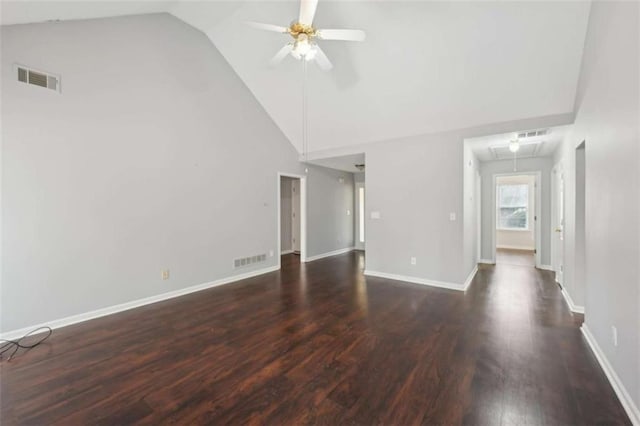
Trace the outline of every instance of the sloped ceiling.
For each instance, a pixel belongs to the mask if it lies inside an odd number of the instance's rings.
[[[464,2],[320,1],[315,21],[317,28],[355,28],[367,31],[367,40],[362,43],[324,41],[321,45],[334,64],[334,69],[326,74],[310,63],[307,72],[309,116],[309,151],[318,151],[406,136],[479,126],[485,124],[572,112],[588,18],[590,2],[498,2],[476,1]],[[175,1],[158,3],[144,2],[146,8],[156,7],[169,12],[206,33],[291,142],[300,150],[302,135],[302,64],[289,57],[277,68],[268,67],[269,59],[289,40],[287,35],[259,31],[244,25],[247,20],[287,25],[298,15],[298,3],[294,1],[226,2]],[[38,14],[39,19],[68,19],[51,12]],[[13,23],[5,18],[7,9],[3,0],[3,23]],[[133,2],[122,2],[129,11]],[[78,19],[76,11],[69,19]]]

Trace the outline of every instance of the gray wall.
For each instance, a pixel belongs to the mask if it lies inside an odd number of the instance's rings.
[[[575,124],[555,158],[562,163],[565,174],[565,215],[566,221],[564,247],[565,267],[564,286],[577,304],[585,304],[585,322],[638,408],[640,404],[640,193],[640,139],[638,124],[640,113],[639,25],[640,5],[636,2],[594,2],[592,5],[577,99]],[[575,166],[576,148],[586,140],[585,219],[586,233],[585,238],[586,280],[582,282],[575,279],[576,197]],[[613,345],[611,326],[618,328],[618,346]]]
[[[540,220],[541,232],[541,265],[551,265],[551,171],[553,167],[553,159],[549,157],[519,159],[517,163],[517,172],[528,172],[541,171],[541,216]],[[500,161],[481,162],[480,166],[482,181],[482,240],[481,245],[482,249],[481,258],[487,260],[491,260],[493,256],[493,243],[492,224],[495,214],[495,209],[493,195],[493,178],[494,174],[513,173],[513,160],[502,160]]]
[[[205,35],[168,14],[2,27],[2,267],[0,331],[13,330],[251,271],[252,267],[233,270],[232,259],[277,250],[277,172],[304,174],[295,150]],[[347,190],[334,190],[338,183],[331,173],[310,167],[308,205],[323,210],[311,215],[310,225],[318,230],[309,234],[310,255],[352,245],[351,217],[345,225],[327,212],[338,209],[331,204],[341,200],[340,210],[353,203]],[[62,94],[22,84],[13,79],[14,62],[62,75]],[[252,269],[277,265],[275,256]],[[160,269],[170,269],[171,279],[162,282]]]
[[[367,228],[366,247],[367,253],[366,266],[367,270],[458,284],[464,282],[468,274],[463,264],[463,234],[461,214],[463,210],[463,172],[462,168],[463,138],[455,133],[411,137],[372,145],[366,148],[366,206]],[[371,219],[371,211],[380,212],[381,219]],[[450,212],[456,213],[457,221],[449,221]],[[417,265],[410,265],[410,257],[417,257]]]
[[[478,212],[476,196],[476,187],[479,176],[479,162],[467,143],[464,143],[463,154],[463,192],[464,200],[463,204],[464,210],[463,218],[464,234],[463,246],[464,248],[464,270],[468,272],[472,270],[477,265],[478,257],[478,238],[480,238],[477,231]]]
[[[340,171],[319,166],[308,165],[307,184],[309,194],[317,194],[307,200],[307,257],[314,256],[345,248],[354,247],[354,223],[353,219],[354,205],[354,178],[352,173]]]
[[[292,178],[281,177],[281,252],[292,250]]]

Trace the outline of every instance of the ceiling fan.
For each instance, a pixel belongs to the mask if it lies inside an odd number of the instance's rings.
[[[313,27],[313,21],[317,6],[318,0],[301,0],[299,18],[293,21],[289,27],[280,26],[255,22],[248,22],[249,25],[259,29],[291,35],[293,40],[280,49],[270,61],[271,65],[276,65],[282,61],[286,56],[290,55],[297,59],[302,59],[308,61],[315,60],[322,70],[327,71],[331,69],[333,65],[317,43],[317,40],[362,41],[365,39],[365,32],[361,30],[339,29],[325,29],[321,30]]]

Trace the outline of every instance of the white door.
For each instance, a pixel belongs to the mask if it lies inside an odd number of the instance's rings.
[[[355,248],[359,250],[365,250],[365,190],[364,183],[359,182],[355,184],[355,196],[356,200],[355,215],[356,222],[355,226],[356,230],[355,235]]]
[[[300,242],[301,237],[300,228],[300,213],[301,209],[300,194],[300,179],[293,179],[291,189],[292,187],[292,234],[292,250],[299,254],[301,245]]]
[[[476,233],[477,244],[476,249],[476,262],[479,262],[481,258],[482,234],[482,221],[481,210],[482,202],[481,204],[482,183],[481,176],[479,171],[476,176],[476,186],[475,190],[476,204],[476,221],[477,219],[476,228],[477,228]]]
[[[554,257],[553,266],[556,273],[556,281],[561,284],[563,283],[564,257],[564,225],[565,221],[564,214],[564,178],[562,169],[560,167],[556,167],[553,174],[554,180],[554,208],[553,217],[554,221],[553,226],[553,246]]]

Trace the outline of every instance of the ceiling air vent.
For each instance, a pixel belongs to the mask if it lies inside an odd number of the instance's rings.
[[[21,65],[16,65],[17,81],[24,83],[41,87],[60,92],[60,78],[59,76],[44,72],[35,70]]]
[[[547,135],[548,131],[547,129],[542,129],[544,130],[536,130],[518,133],[518,139],[522,139],[526,138],[537,137]]]

